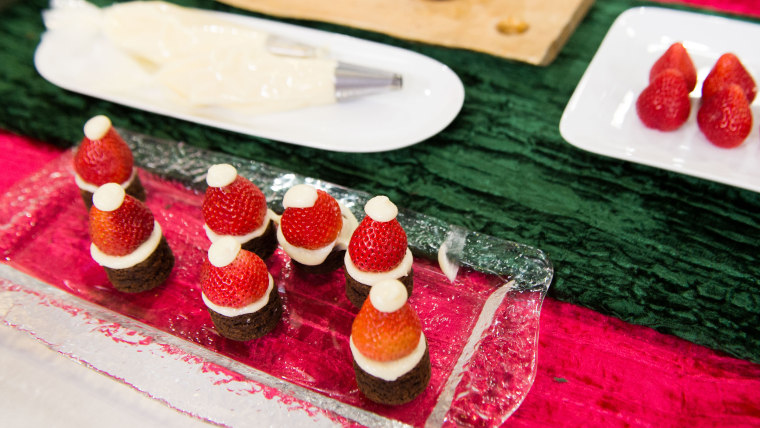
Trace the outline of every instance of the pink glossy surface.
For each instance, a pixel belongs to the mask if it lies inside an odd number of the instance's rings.
[[[71,153],[67,152],[34,175],[12,187],[3,197],[0,213],[0,224],[7,225],[0,232],[0,252],[10,265],[80,297],[197,344],[265,372],[354,406],[413,425],[423,425],[433,409],[468,339],[485,301],[504,280],[474,272],[460,273],[456,282],[450,283],[433,263],[420,259],[415,261],[415,290],[410,302],[418,312],[428,339],[433,370],[430,385],[422,395],[409,404],[396,407],[377,405],[363,398],[355,383],[348,346],[348,335],[356,311],[345,297],[342,269],[327,275],[309,275],[293,269],[288,257],[280,250],[267,262],[284,302],[283,320],[273,332],[261,339],[243,343],[227,340],[216,333],[200,297],[198,271],[209,244],[203,231],[200,211],[201,195],[141,171],[140,175],[148,195],[147,204],[160,224],[177,261],[167,284],[152,291],[134,295],[119,293],[109,284],[104,271],[90,257],[86,212],[71,174]],[[500,306],[476,353],[465,369],[462,381],[457,387],[449,424],[467,423],[467,415],[484,414],[489,418],[468,421],[473,424],[496,423],[509,415],[522,400],[532,382],[535,365],[536,322],[525,322],[526,318],[536,321],[539,302],[529,294]]]

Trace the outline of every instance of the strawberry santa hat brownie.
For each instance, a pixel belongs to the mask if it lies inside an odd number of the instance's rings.
[[[368,201],[364,206],[366,215],[352,235],[349,243],[348,250],[344,258],[346,285],[346,296],[357,307],[361,307],[369,293],[373,284],[385,279],[399,279],[404,285],[409,296],[413,290],[413,257],[407,245],[407,237],[404,230],[397,220],[398,208],[385,196],[376,196]]]
[[[204,229],[209,239],[212,243],[225,236],[232,237],[240,243],[243,249],[256,253],[261,259],[266,259],[273,254],[277,246],[276,231],[276,226],[272,219],[276,216],[267,206],[265,195],[257,186],[237,172],[236,168],[228,164],[216,164],[209,168],[206,181],[208,185],[202,204],[202,214],[205,222]]]
[[[145,201],[145,192],[133,163],[133,155],[127,144],[113,127],[109,118],[103,115],[98,115],[88,120],[84,126],[84,137],[74,157],[75,180],[88,210],[92,205],[92,197],[97,188],[107,183],[119,183],[125,190],[127,194],[140,200]]]
[[[202,265],[200,279],[203,300],[217,330],[222,336],[239,341],[245,341],[261,337],[275,328],[282,314],[282,306],[278,291],[264,261],[257,255],[241,248],[240,243],[232,237],[227,236],[219,239],[210,246],[207,258]]]
[[[163,235],[161,227],[149,209],[140,201],[125,193],[123,187],[116,183],[107,183],[96,190],[93,196],[93,205],[89,212],[89,231],[92,242],[90,250],[94,260],[105,268],[109,281],[120,291],[133,293],[149,290],[163,283],[169,276],[174,264],[174,256]]]
[[[284,196],[283,201],[284,210],[280,220],[280,226],[277,233],[278,241],[283,249],[290,257],[296,266],[310,273],[325,273],[333,271],[343,265],[343,257],[351,234],[356,227],[357,221],[351,212],[340,204],[330,195],[324,191],[305,184],[299,184],[289,189]]]
[[[405,286],[397,280],[390,279],[381,281],[374,285],[353,322],[349,341],[357,383],[361,392],[369,399],[378,403],[396,405],[406,403],[412,400],[425,390],[431,377],[431,363],[426,339],[419,318],[407,301],[408,297]]]

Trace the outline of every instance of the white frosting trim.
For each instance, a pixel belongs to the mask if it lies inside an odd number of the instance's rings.
[[[133,252],[124,256],[114,256],[103,253],[93,242],[89,249],[92,257],[99,265],[114,269],[123,269],[131,267],[147,259],[157,248],[162,238],[162,229],[158,222],[154,220],[154,225],[152,233],[147,240],[143,243]]]
[[[314,206],[318,198],[318,191],[313,187],[306,184],[299,184],[290,188],[284,195],[282,204],[284,209],[291,208],[308,208]]]
[[[107,116],[103,115],[98,115],[93,117],[86,122],[84,126],[83,131],[86,137],[90,140],[97,140],[103,138],[112,126],[111,120]]]
[[[396,218],[398,214],[398,207],[386,196],[375,196],[366,203],[364,209],[366,214],[373,220],[379,222],[388,222]]]
[[[230,264],[234,261],[241,249],[241,245],[238,241],[231,237],[224,237],[212,243],[208,251],[208,258],[210,263],[214,266],[220,268],[224,267]]]
[[[224,237],[231,237],[237,240],[242,245],[255,238],[262,236],[266,230],[270,222],[278,216],[274,212],[268,209],[261,226],[249,233],[244,235],[228,235],[218,234],[209,228],[207,224],[202,225],[208,238],[212,243]]]
[[[352,261],[349,252],[346,252],[345,259],[344,258],[346,272],[354,279],[363,284],[371,286],[376,283],[384,279],[397,279],[409,274],[413,265],[413,257],[410,249],[407,248],[406,254],[400,263],[392,270],[384,272],[368,272],[360,270]]]
[[[350,348],[354,359],[359,366],[366,372],[376,377],[389,381],[393,381],[410,371],[419,363],[425,353],[426,345],[425,333],[421,333],[419,341],[416,348],[408,355],[396,360],[388,361],[378,361],[368,358],[360,353],[360,351],[356,348],[352,337],[350,337]]]
[[[75,181],[78,187],[82,190],[87,191],[94,194],[97,190],[98,186],[93,184],[86,181],[80,176],[75,172]],[[136,167],[133,167],[132,172],[129,178],[124,182],[119,184],[125,189],[130,186],[136,175],[137,170]]]
[[[270,295],[273,289],[273,278],[270,273],[268,276],[269,282],[267,289],[263,296],[255,301],[245,306],[238,308],[229,307],[217,305],[210,301],[203,292],[201,292],[203,301],[208,308],[218,313],[227,317],[232,317],[256,312],[263,308],[268,302],[270,298]]]
[[[226,186],[232,183],[236,179],[238,174],[236,168],[229,164],[214,164],[208,170],[206,181],[209,187],[217,187],[217,188]]]
[[[408,297],[408,293],[404,285],[399,281],[395,279],[385,279],[372,286],[369,295],[370,302],[374,308],[381,312],[390,313],[397,311],[407,302]]]
[[[94,206],[98,209],[105,212],[111,212],[116,210],[123,204],[126,194],[123,187],[116,183],[106,183],[98,188],[98,189],[93,195],[92,201]]]

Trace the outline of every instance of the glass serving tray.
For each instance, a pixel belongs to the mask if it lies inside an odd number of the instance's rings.
[[[104,272],[90,257],[87,214],[73,179],[72,150],[10,188],[0,199],[0,311],[4,323],[28,332],[55,350],[190,415],[221,425],[240,426],[255,420],[265,425],[368,426],[499,426],[515,411],[531,388],[536,372],[540,308],[554,273],[550,262],[541,250],[466,230],[401,208],[398,219],[406,230],[414,256],[415,290],[409,301],[420,316],[430,349],[432,376],[428,388],[412,402],[401,406],[382,406],[366,400],[356,387],[347,340],[356,311],[345,296],[342,268],[332,274],[310,275],[296,270],[280,249],[267,262],[284,303],[283,319],[273,332],[261,339],[240,343],[218,336],[200,297],[197,272],[209,245],[203,229],[200,209],[208,166],[228,162],[264,190],[270,207],[278,211],[285,191],[297,183],[309,183],[332,194],[362,219],[364,204],[372,195],[273,168],[260,163],[120,130],[133,150],[148,197],[146,202],[163,228],[177,261],[168,282],[155,290],[134,295],[119,293],[108,282]],[[441,255],[459,267],[453,282],[448,279],[435,260]]]

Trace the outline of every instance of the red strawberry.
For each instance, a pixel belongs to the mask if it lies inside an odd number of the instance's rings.
[[[352,261],[361,271],[376,272],[385,272],[393,269],[403,260],[407,249],[407,235],[396,219],[385,222],[376,221],[367,215],[359,225],[352,235],[348,250]]]
[[[287,207],[282,214],[280,226],[284,237],[291,245],[311,250],[326,246],[336,239],[343,225],[340,206],[334,198],[324,191],[317,189],[317,198],[313,206],[306,208]]]
[[[254,184],[244,177],[237,175],[233,182],[223,187],[208,187],[206,191],[202,205],[202,213],[205,222],[211,230],[220,235],[246,235],[261,226],[267,213],[266,199],[262,191]]]
[[[89,231],[92,241],[102,253],[114,256],[123,256],[131,253],[147,240],[153,231],[154,223],[154,217],[150,210],[141,202],[129,195],[125,195],[122,187],[114,183],[109,183],[99,188],[94,197],[95,204],[91,208],[89,214]],[[98,203],[98,196],[111,190],[124,200],[114,210],[108,210]]]
[[[689,93],[696,87],[697,79],[697,71],[691,58],[682,44],[679,42],[671,45],[667,50],[654,64],[650,70],[650,74],[649,81],[652,82],[656,76],[667,69],[671,68],[676,69],[682,73],[686,82]]]
[[[202,266],[200,276],[200,282],[203,294],[213,303],[221,306],[239,308],[250,304],[264,296],[269,284],[269,276],[266,265],[260,257],[253,253],[240,248],[232,262],[222,267],[217,267],[206,258]]]
[[[91,138],[85,135],[74,158],[74,167],[76,172],[83,180],[96,186],[100,186],[109,182],[124,183],[130,178],[133,170],[133,156],[129,147],[112,126],[109,119],[104,116],[96,116],[88,121],[85,126],[86,134],[89,133]],[[88,125],[94,124],[100,126],[95,133],[89,131]]]
[[[409,354],[415,349],[419,342],[422,330],[420,321],[416,313],[406,301],[398,310],[391,312],[384,312],[376,309],[372,302],[372,295],[363,304],[352,325],[351,337],[354,344],[361,354],[376,361],[389,361],[401,358]],[[379,284],[372,287],[381,286]]]
[[[742,88],[735,84],[730,84],[712,96],[703,100],[697,115],[697,121],[700,129],[710,142],[720,147],[731,148],[740,145],[747,137],[751,131],[752,123],[752,116],[748,101]]]
[[[750,105],[755,98],[757,93],[757,87],[753,78],[744,67],[738,58],[733,53],[726,53],[720,57],[704,81],[702,89],[702,100],[706,99],[712,96],[718,92],[724,87],[730,84],[737,84],[742,88]]]
[[[675,69],[667,69],[657,75],[648,87],[644,89],[637,99],[636,108],[638,116],[647,127],[664,131],[669,131],[677,129],[687,120],[690,113],[691,105],[688,95],[689,91],[683,75]]]

